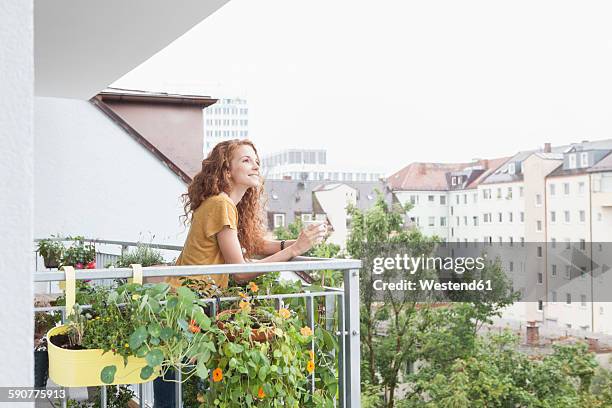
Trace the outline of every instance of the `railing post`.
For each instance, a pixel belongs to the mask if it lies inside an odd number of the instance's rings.
[[[360,347],[359,286],[359,269],[351,269],[349,270],[344,270],[344,310],[346,334],[345,365],[345,387],[346,406],[353,408],[360,408]]]

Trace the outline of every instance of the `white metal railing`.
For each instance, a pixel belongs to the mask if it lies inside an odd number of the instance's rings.
[[[339,388],[338,407],[360,408],[360,358],[359,307],[359,270],[363,264],[360,260],[348,259],[330,259],[299,257],[289,262],[230,264],[198,266],[156,266],[143,268],[143,277],[159,277],[251,273],[331,270],[342,270],[344,278],[342,288],[323,287],[323,291],[274,295],[260,295],[257,299],[274,299],[280,307],[284,298],[304,298],[306,302],[307,320],[314,332],[314,298],[321,297],[337,299],[338,311],[338,325],[339,329],[336,333],[339,345],[338,362]],[[112,269],[98,269],[76,270],[76,280],[132,278],[133,272],[132,268],[116,268]],[[34,282],[57,282],[66,280],[64,271],[36,271],[34,275]],[[100,243],[120,245],[124,248],[137,244],[130,242],[96,240]],[[65,307],[37,307],[34,312],[60,310],[65,317]],[[182,407],[181,383],[177,381],[176,386],[177,407]],[[102,407],[106,407],[106,387],[101,388]],[[160,249],[180,250],[182,248],[174,246],[154,245]],[[238,297],[224,297],[220,301],[229,301],[238,300]],[[214,299],[206,299],[211,303],[214,313],[216,305]],[[143,398],[143,388],[139,385],[139,398]],[[67,399],[61,401],[65,407]]]

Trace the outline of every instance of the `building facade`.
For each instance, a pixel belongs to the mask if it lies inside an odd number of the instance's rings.
[[[216,104],[203,110],[203,117],[204,121],[203,125],[204,131],[203,154],[205,158],[217,143],[223,141],[233,139],[242,139],[249,138],[248,123],[248,105],[246,99],[236,98],[223,98],[218,100]]]

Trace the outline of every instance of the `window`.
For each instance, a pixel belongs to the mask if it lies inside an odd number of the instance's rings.
[[[565,249],[569,250],[571,247],[570,239],[568,238],[566,238],[565,241]]]
[[[580,239],[580,250],[585,251],[586,249],[586,243],[585,239]]]
[[[431,227],[435,226],[435,217],[428,217],[428,226]]]
[[[586,306],[586,299],[587,299],[585,294],[581,294],[581,306]]]
[[[542,230],[542,222],[541,220],[537,220],[536,223],[536,230],[537,232],[541,232]]]
[[[435,198],[435,196],[433,195],[428,195],[428,202],[434,202]]]
[[[446,205],[446,196],[442,195],[440,197],[440,205]]]
[[[454,186],[457,184],[457,178],[453,176],[451,179],[451,185]]]
[[[460,203],[460,199],[459,195],[457,195],[455,196],[456,200],[455,200],[457,205],[461,204]]]
[[[490,199],[491,197],[491,189],[483,189],[483,199]]]
[[[543,302],[542,300],[538,300],[538,310],[541,311],[543,310]]]
[[[510,236],[508,241],[511,247],[512,245],[513,247],[513,238],[514,237]]]
[[[523,237],[520,238],[521,247],[524,247],[525,243],[525,238]]]
[[[578,193],[581,195],[583,195],[585,191],[585,183],[583,182],[579,182],[578,185]]]
[[[555,277],[556,275],[557,277],[557,266],[556,264],[552,264],[551,267],[551,276]]]
[[[542,246],[537,246],[537,257],[541,257],[540,258],[544,255],[543,254]]]
[[[446,217],[440,217],[440,226],[446,226]]]
[[[414,204],[418,204],[419,200],[417,199],[419,198],[418,195],[411,195],[410,198],[410,203],[414,205]],[[338,173],[334,173],[335,175],[334,180],[338,180],[338,176],[337,178]]]
[[[301,218],[302,222],[307,222],[312,221],[312,214],[301,214]]]
[[[566,304],[570,304],[572,303],[571,300],[571,295],[570,293],[566,293]]]
[[[463,196],[463,200],[464,204],[467,204],[468,202],[467,194],[464,194]]]
[[[570,184],[568,183],[563,183],[564,196],[565,195],[569,195],[570,193]]]
[[[501,188],[497,188],[497,199],[501,199],[502,197],[502,190]]]
[[[557,293],[556,291],[552,291],[552,300],[553,302],[557,302]]]
[[[586,152],[581,152],[580,155],[580,167],[584,168],[587,167],[588,167],[588,153]]]
[[[568,210],[564,211],[564,221],[565,223],[569,223],[570,221],[570,211],[566,211]]]
[[[542,204],[542,198],[540,194],[536,194],[535,199],[535,205],[537,206],[541,206]]]
[[[543,274],[540,272],[538,272],[537,277],[537,283],[539,284],[543,284]]]
[[[582,223],[586,222],[585,221],[585,212],[584,210],[580,210],[579,213],[579,221]]]
[[[519,187],[519,196],[522,197],[524,196],[524,187],[520,186],[522,187]]]
[[[555,223],[556,221],[556,212],[554,211],[550,211],[550,221],[551,223]]]
[[[555,184],[550,184],[549,187],[550,192],[550,196],[555,196],[556,192],[556,188]]]
[[[512,199],[513,195],[513,191],[512,187],[508,187],[507,190],[506,200],[507,199]]]
[[[524,212],[521,211],[520,214],[520,222],[523,223],[525,219]]]
[[[508,173],[511,174],[511,175],[516,173],[516,164],[514,163],[510,163],[508,166]]]
[[[498,222],[501,223],[503,222],[503,216],[501,212],[499,213],[498,214]]]
[[[511,273],[514,269],[514,265],[513,261],[509,261],[509,270]]]
[[[468,217],[466,216],[464,216],[464,225],[467,226],[468,224]]]
[[[571,280],[571,266],[569,265],[565,265],[565,279]]]
[[[477,198],[478,194],[476,193],[474,193],[473,196],[473,203],[477,203]]]
[[[571,169],[575,169],[576,167],[576,154],[569,154],[568,157],[568,168]]]
[[[459,226],[460,224],[460,218],[461,217],[457,216],[456,217],[455,225]]]
[[[508,212],[508,222],[512,223],[513,221],[513,214],[512,212]]]
[[[556,248],[556,238],[551,238],[551,246],[552,248]]]
[[[276,213],[278,214],[274,214],[274,228],[284,227],[285,225],[285,214],[280,214]]]
[[[474,216],[472,217],[473,219],[473,226],[478,226],[478,216]]]
[[[450,208],[450,215],[454,215],[454,208],[452,205]]]

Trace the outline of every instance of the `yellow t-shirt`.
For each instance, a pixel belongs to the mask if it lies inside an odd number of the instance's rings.
[[[226,226],[237,230],[238,220],[238,211],[232,200],[225,193],[206,198],[197,209],[193,212],[190,229],[182,251],[177,260],[175,265],[201,265],[224,264],[225,262],[217,242],[216,234]],[[228,274],[210,275],[218,286],[224,288],[228,286]],[[175,287],[180,285],[179,277],[170,277],[165,280]],[[206,275],[193,275],[191,279],[203,279]]]

